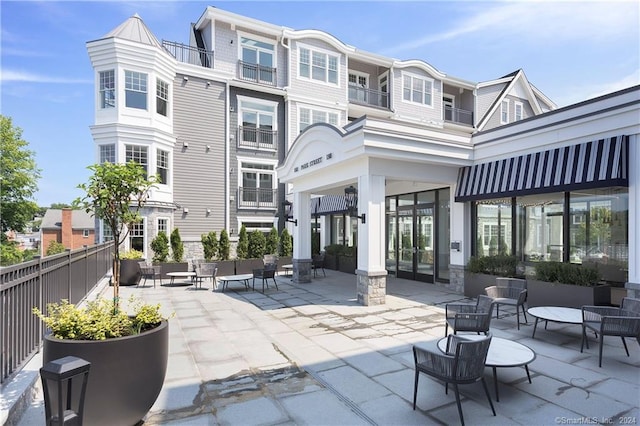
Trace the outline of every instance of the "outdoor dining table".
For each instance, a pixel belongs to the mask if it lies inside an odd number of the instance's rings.
[[[250,286],[249,285],[249,280],[253,279],[253,274],[239,274],[237,275],[232,275],[217,277],[217,280],[222,283],[222,291],[223,293],[228,286],[229,282],[239,282],[244,284],[246,290],[249,290]]]
[[[170,279],[170,285],[172,285],[175,283],[175,279],[178,278],[187,278],[191,280],[196,276],[196,272],[190,272],[182,271],[180,272],[168,272],[166,275],[171,278]]]
[[[581,309],[565,307],[551,306],[540,306],[538,307],[532,307],[527,310],[528,313],[535,318],[535,321],[532,336],[534,339],[539,319],[540,320],[545,320],[545,330],[549,321],[558,323],[573,324],[582,324],[582,313]]]

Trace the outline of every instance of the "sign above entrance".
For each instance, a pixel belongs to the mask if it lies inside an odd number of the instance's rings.
[[[328,160],[332,159],[333,155],[332,153],[328,153],[323,157],[321,156],[304,163],[294,168],[294,173],[298,172],[298,171],[307,169],[313,166],[315,166],[321,164],[325,159]]]

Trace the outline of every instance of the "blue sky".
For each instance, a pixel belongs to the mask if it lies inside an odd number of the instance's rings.
[[[93,72],[86,50],[86,42],[100,38],[135,13],[139,14],[157,38],[188,43],[189,23],[197,21],[208,5],[271,23],[297,29],[318,29],[328,32],[344,42],[363,50],[399,59],[422,59],[446,74],[474,82],[492,80],[522,68],[530,81],[560,107],[640,83],[640,7],[637,1],[581,2],[398,1],[394,2],[361,1],[289,2],[258,1],[250,2],[143,1],[133,2],[12,1],[2,0],[0,4],[1,38],[0,111],[22,129],[42,173],[36,200],[41,207],[56,202],[70,202],[82,193],[75,187],[89,178],[86,167],[95,161],[94,147],[89,128],[93,121]]]

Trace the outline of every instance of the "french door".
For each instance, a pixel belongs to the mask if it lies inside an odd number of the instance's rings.
[[[434,274],[434,229],[434,203],[398,207],[397,216],[397,228],[399,245],[398,250],[398,277],[414,280],[433,282]]]

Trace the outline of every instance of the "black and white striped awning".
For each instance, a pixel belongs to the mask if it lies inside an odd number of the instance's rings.
[[[318,197],[319,203],[317,207],[317,211],[312,209],[312,214],[327,215],[327,214],[342,213],[347,210],[345,198],[344,196],[334,195],[326,195],[319,198]]]
[[[455,201],[460,202],[505,197],[517,196],[613,186],[628,186],[628,135],[608,138],[516,157],[460,168]]]

